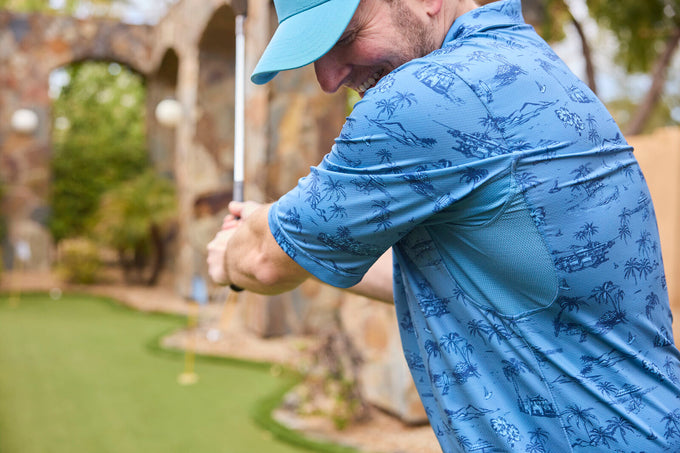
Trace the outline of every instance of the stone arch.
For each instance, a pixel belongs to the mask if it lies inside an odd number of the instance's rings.
[[[8,243],[2,248],[6,250],[19,241],[28,241],[33,250],[47,250],[45,243],[49,236],[45,227],[45,216],[50,179],[51,139],[50,109],[51,103],[48,93],[50,73],[55,69],[79,61],[92,59],[118,62],[141,74],[147,74],[152,38],[151,27],[122,24],[112,20],[90,19],[77,19],[73,17],[0,11],[0,86],[4,88],[0,92],[0,176],[4,182],[3,210],[8,216]],[[24,108],[34,111],[39,119],[37,129],[30,134],[22,134],[10,129],[10,118],[15,111]],[[27,266],[31,268],[47,268],[50,260],[47,255],[36,256]],[[11,264],[11,260],[5,260],[5,264]]]

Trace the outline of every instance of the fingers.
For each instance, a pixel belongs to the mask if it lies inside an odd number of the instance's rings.
[[[216,283],[222,285],[226,285],[230,283],[225,266],[225,255],[228,241],[234,231],[223,231],[218,232],[215,237],[207,246],[208,255],[207,256],[208,272],[212,280]]]
[[[225,217],[222,224],[222,230],[226,230],[234,228],[238,226],[242,220],[246,219],[251,213],[261,206],[261,204],[253,201],[242,202],[232,201],[228,207],[230,214]]]

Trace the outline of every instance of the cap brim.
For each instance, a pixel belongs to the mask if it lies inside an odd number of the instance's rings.
[[[317,60],[330,50],[341,36],[352,18],[360,0],[330,0],[291,17],[280,23],[251,76],[251,81],[256,84],[264,84],[274,78],[278,72],[303,67]]]

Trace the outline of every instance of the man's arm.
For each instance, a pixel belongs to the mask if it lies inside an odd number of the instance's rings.
[[[245,203],[231,203],[229,208],[232,215],[225,217],[223,228],[208,245],[208,261],[210,277],[217,283],[224,285],[234,285],[261,294],[276,294],[294,289],[312,275],[288,256],[280,247],[270,232],[268,221],[268,213],[271,205],[261,205],[251,202]],[[392,258],[390,249],[366,273],[360,283],[348,289],[350,292],[382,301],[392,303]]]
[[[347,288],[349,292],[367,297],[388,303],[393,303],[393,275],[392,252],[390,247],[373,265],[367,272],[359,283],[353,287]]]

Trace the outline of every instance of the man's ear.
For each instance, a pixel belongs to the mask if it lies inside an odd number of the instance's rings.
[[[436,16],[441,11],[443,0],[420,0],[425,8],[425,12],[431,17]]]

